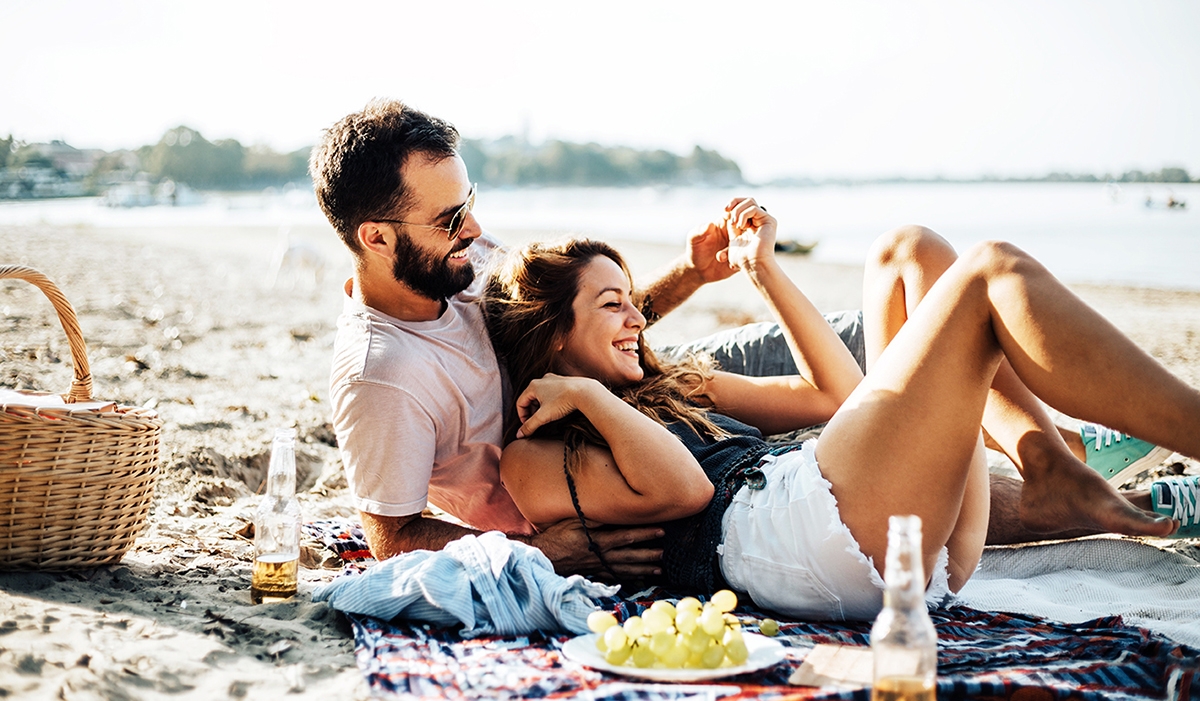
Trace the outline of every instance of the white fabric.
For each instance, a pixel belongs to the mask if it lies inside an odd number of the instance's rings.
[[[436,321],[405,322],[367,307],[347,294],[336,334],[330,392],[334,427],[349,485],[358,510],[383,516],[403,516],[418,513],[430,502],[477,529],[529,534],[532,530],[498,480],[504,396],[503,380],[477,302],[485,283],[487,260],[499,244],[486,234],[468,248],[477,275],[470,288],[450,299],[446,310]]]
[[[986,548],[980,567],[959,593],[957,602],[982,610],[1035,615],[1069,623],[1077,623],[1105,616],[1120,615],[1127,624],[1145,628],[1200,649],[1200,562],[1135,539],[1107,537],[1020,546]]]
[[[732,588],[748,593],[757,605],[794,618],[813,620],[872,620],[881,609],[884,583],[871,560],[864,555],[847,527],[842,523],[830,483],[821,474],[815,457],[817,440],[805,441],[801,448],[777,456],[767,455],[761,468],[767,483],[763,490],[739,489],[723,518],[722,544],[717,548],[722,574]],[[942,547],[925,597],[934,607],[948,597],[948,552]]]

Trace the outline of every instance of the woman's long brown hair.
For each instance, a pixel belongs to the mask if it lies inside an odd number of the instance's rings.
[[[523,391],[530,382],[552,371],[558,343],[567,338],[574,324],[573,303],[579,289],[582,272],[592,260],[601,255],[617,263],[629,278],[629,271],[618,251],[603,242],[580,238],[569,238],[557,241],[533,243],[509,253],[491,273],[483,300],[484,316],[495,351],[509,374],[515,395]],[[712,377],[713,363],[708,357],[690,356],[679,363],[659,361],[638,334],[639,361],[644,373],[640,381],[608,389],[631,405],[661,424],[683,421],[699,433],[720,437],[726,434],[706,417],[707,399],[700,391],[705,381]],[[538,432],[544,435],[561,435],[572,449],[584,441],[606,446],[602,437],[578,411]],[[506,410],[505,444],[514,439],[517,426],[514,406]]]

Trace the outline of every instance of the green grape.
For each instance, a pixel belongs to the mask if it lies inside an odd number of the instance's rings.
[[[764,635],[770,637],[776,636],[780,631],[778,622],[773,619],[767,618],[761,621],[759,625],[759,631]]]
[[[704,668],[712,669],[721,665],[725,657],[725,648],[719,643],[715,643],[702,651],[701,664]]]
[[[712,637],[698,627],[691,633],[686,636],[686,643],[689,649],[693,653],[698,653],[707,648],[712,641]]]
[[[644,631],[648,634],[653,635],[666,630],[671,626],[674,619],[673,615],[669,616],[663,609],[656,609],[652,608],[644,612],[642,618],[644,625]]]
[[[621,626],[614,626],[606,630],[603,636],[608,650],[611,651],[623,648],[627,648],[629,644],[629,637]]]
[[[694,610],[698,615],[702,608],[702,604],[696,597],[688,597],[682,598],[676,607],[677,612],[684,610]]]
[[[671,633],[667,631],[661,631],[651,636],[649,646],[656,656],[661,659],[665,657],[670,650],[675,646],[675,636]]]
[[[663,665],[669,668],[681,668],[686,664],[691,653],[686,645],[673,641],[672,646],[665,654],[660,657]]]
[[[735,593],[727,589],[722,589],[713,595],[711,601],[723,614],[731,611],[737,606],[737,597]]]
[[[726,627],[740,629],[741,627],[741,623],[739,619],[734,615],[730,613],[725,613],[723,617]]]
[[[701,614],[698,622],[701,628],[711,637],[715,637],[719,635],[726,625],[722,613],[715,608],[710,608]]]
[[[732,640],[728,640],[725,645],[725,653],[732,664],[739,665],[746,661],[748,657],[748,650],[745,641],[740,636]]]
[[[676,607],[668,601],[662,600],[658,600],[653,603],[650,608],[651,611],[661,612],[666,615],[668,619],[673,620],[676,614]]]
[[[728,627],[722,637],[721,642],[727,646],[734,640],[744,640],[742,632],[740,628]]]
[[[598,651],[602,653],[607,652],[607,646],[604,635],[598,634],[595,640],[595,645]]]
[[[596,633],[603,633],[610,627],[617,625],[617,619],[612,613],[605,611],[595,611],[590,613],[587,619],[587,624],[590,630]]]
[[[687,660],[684,666],[687,668],[702,668],[703,652],[690,652]]]
[[[642,618],[635,615],[627,619],[623,625],[623,627],[627,635],[632,639],[636,639],[642,635],[644,627],[644,623]]]
[[[605,654],[605,659],[609,664],[618,665],[624,664],[629,658],[633,650],[626,645],[619,648],[610,648]]]
[[[632,660],[635,666],[642,668],[648,667],[654,664],[656,660],[656,656],[648,645],[639,644],[633,648],[632,655]]]
[[[675,626],[679,633],[689,634],[695,630],[698,624],[699,612],[688,609],[678,609],[675,619]]]

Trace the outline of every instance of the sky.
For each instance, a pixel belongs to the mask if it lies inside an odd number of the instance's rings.
[[[194,127],[210,140],[229,138],[286,151],[315,144],[322,129],[376,97],[393,97],[454,123],[469,139],[525,134],[534,143],[550,138],[686,152],[698,144],[736,160],[751,181],[782,177],[1023,176],[1058,171],[1104,173],[1183,167],[1200,176],[1200,3],[1189,0],[809,1],[607,0],[603,2],[467,0],[452,2],[207,0],[201,3],[76,0],[0,0],[5,28],[0,57],[0,132],[26,142],[60,139],[80,148],[137,148],[179,125]]]

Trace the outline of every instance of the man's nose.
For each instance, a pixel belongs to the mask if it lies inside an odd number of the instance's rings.
[[[482,229],[473,212],[467,210],[458,238],[469,239],[478,238],[482,233]]]

